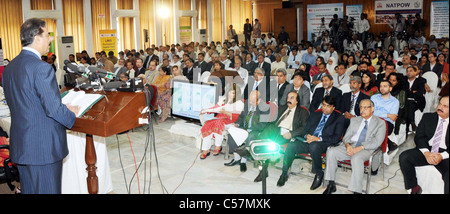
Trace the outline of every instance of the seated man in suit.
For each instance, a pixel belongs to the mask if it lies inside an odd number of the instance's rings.
[[[389,93],[392,91],[392,84],[387,80],[382,80],[380,83],[380,93],[372,96],[371,99],[375,104],[375,108],[374,115],[382,118],[386,120],[388,125],[388,135],[392,134],[394,127],[395,122],[398,117],[398,113],[400,105],[399,101],[393,96]],[[389,151],[394,151],[398,146],[397,144],[388,139],[388,147]]]
[[[141,58],[137,58],[136,61],[136,66],[138,70],[136,72],[135,76],[137,76],[141,74],[145,74],[146,69],[143,66],[143,60]]]
[[[426,103],[424,95],[426,91],[425,92],[425,88],[426,80],[419,76],[420,72],[421,71],[414,66],[411,66],[407,68],[406,78],[407,76],[406,84],[407,88],[405,88],[407,98],[406,103],[407,111],[406,124],[407,132],[411,123],[414,132],[416,130],[415,117],[415,113],[417,109],[423,112]]]
[[[300,97],[300,106],[305,106],[308,110],[310,107],[310,99],[311,93],[309,88],[304,84],[308,74],[304,72],[298,72],[293,75],[292,80],[293,78],[293,83],[286,86],[286,89],[284,94],[281,98],[282,101],[286,100],[287,93],[291,91],[296,91]]]
[[[263,132],[259,135],[258,139],[268,139],[281,145],[288,143],[292,138],[300,137],[306,125],[307,120],[309,116],[309,111],[305,108],[300,106],[300,97],[296,91],[292,91],[288,93],[286,105],[280,106],[278,110],[278,119],[272,122],[266,126]],[[262,177],[262,172],[256,177],[254,181],[257,182],[261,181]]]
[[[317,88],[315,89],[311,103],[309,108],[310,112],[313,112],[321,108],[322,101],[324,96],[329,95],[335,98],[337,105],[336,104],[336,109],[340,109],[340,102],[342,95],[342,91],[339,89],[333,86],[333,77],[329,74],[325,74],[321,79],[323,87]]]
[[[243,110],[235,123],[236,127],[246,130],[248,132],[248,136],[244,143],[240,147],[246,147],[249,142],[256,139],[264,129],[268,123],[260,116],[270,114],[270,109],[268,105],[262,100],[260,92],[255,90],[250,93],[249,99],[247,99]],[[228,163],[223,164],[226,166],[232,166],[240,164],[240,170],[245,173],[246,169],[246,159],[237,153],[236,150],[238,146],[236,142],[230,134],[228,134],[228,142],[229,152],[234,154],[234,158]]]
[[[342,115],[335,111],[336,100],[330,96],[324,96],[322,104],[322,111],[315,112],[311,112],[309,119],[302,135],[303,139],[293,138],[294,141],[289,143],[285,151],[283,165],[282,173],[277,183],[277,186],[283,186],[288,179],[288,171],[291,166],[296,154],[309,153],[311,154],[312,162],[312,172],[316,174],[310,189],[313,190],[319,187],[322,183],[324,174],[322,170],[322,163],[321,158],[322,154],[326,152],[329,146],[334,146],[338,144],[343,133],[344,122],[344,118]]]
[[[449,121],[449,96],[442,97],[437,108],[437,112],[433,113],[425,113],[422,118],[418,126],[414,140],[417,147],[406,151],[404,151],[399,157],[399,164],[404,177],[405,189],[410,189],[412,194],[420,194],[422,191],[421,187],[418,185],[415,168],[417,166],[434,165],[441,174],[444,181],[444,193],[449,195],[449,188],[448,184],[449,180],[449,131],[448,127]]]
[[[288,90],[287,92],[286,87],[291,84],[290,83],[286,81],[287,75],[287,73],[285,69],[277,69],[276,73],[277,79],[278,101],[277,99],[277,101],[278,106],[282,105],[286,105],[285,101],[287,100],[285,99],[281,99],[285,93],[287,97]]]
[[[338,161],[351,160],[352,172],[348,189],[356,193],[361,193],[363,186],[364,166],[364,162],[368,160],[370,156],[384,141],[386,134],[386,128],[385,121],[374,115],[375,105],[371,100],[365,99],[360,102],[360,111],[361,116],[355,117],[350,120],[350,125],[346,132],[340,145],[335,147],[331,147],[327,150],[326,157],[326,167],[325,180],[328,181],[328,185],[323,194],[330,194],[336,191],[335,177],[338,166]],[[375,162],[373,165],[376,166]]]
[[[183,68],[183,75],[186,76],[187,79],[191,82],[195,81],[194,80],[194,63],[192,59],[191,58],[187,58],[186,62],[185,60],[186,67]],[[196,81],[198,81],[197,79]]]
[[[249,93],[253,91],[254,90],[258,90],[261,95],[261,98],[265,101],[272,101],[276,99],[277,94],[277,90],[276,81],[271,79],[269,75],[269,77],[264,76],[264,70],[261,68],[256,68],[253,75],[248,78],[248,82],[244,90],[243,96],[245,100],[249,98]]]
[[[201,74],[203,74],[203,72],[207,71],[208,67],[209,67],[207,62],[204,61],[205,55],[205,54],[201,52],[201,53],[198,54],[198,62],[197,60],[194,64],[194,68],[200,68],[201,70]]]
[[[443,65],[438,62],[437,59],[437,54],[433,52],[432,52],[428,54],[428,60],[429,62],[422,67],[423,74],[424,73],[431,71],[435,73],[438,77],[440,79],[443,69]],[[441,82],[440,80],[438,85],[440,88],[441,86]]]
[[[364,93],[360,93],[361,86],[362,84],[362,80],[360,76],[352,76],[350,82],[350,86],[351,92],[344,93],[341,100],[340,111],[344,113],[343,114],[346,120],[345,121],[345,129],[347,128],[350,123],[350,119],[357,116],[360,116],[360,111],[359,107],[360,101],[366,99],[370,99],[370,97]]]
[[[246,69],[247,71],[248,69],[249,75],[253,75],[255,68],[256,70],[257,65],[252,59],[252,55],[251,53],[247,53],[245,59],[245,63],[243,63],[242,67]]]
[[[264,76],[266,77],[270,77],[271,71],[271,64],[269,63],[264,60],[265,56],[262,54],[258,54],[257,61],[258,59],[257,64],[257,68],[262,68],[264,71]]]

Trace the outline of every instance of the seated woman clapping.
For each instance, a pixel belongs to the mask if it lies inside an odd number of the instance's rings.
[[[227,92],[224,100],[218,102],[218,104],[212,107],[207,109],[203,109],[200,113],[201,119],[203,116],[203,114],[210,114],[212,113],[217,114],[214,118],[205,122],[201,129],[202,139],[203,137],[202,153],[199,159],[205,159],[210,153],[213,135],[215,139],[215,148],[212,155],[217,155],[221,153],[222,147],[221,147],[224,135],[224,132],[227,127],[232,125],[238,118],[244,106],[241,95],[240,87],[234,84]]]

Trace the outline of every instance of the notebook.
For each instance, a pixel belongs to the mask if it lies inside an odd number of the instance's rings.
[[[81,117],[83,115],[94,105],[104,97],[105,96],[101,94],[97,94],[85,93],[85,91],[75,91],[72,89],[61,94],[62,102],[64,104],[68,104],[74,106],[79,106],[80,108],[77,117]]]

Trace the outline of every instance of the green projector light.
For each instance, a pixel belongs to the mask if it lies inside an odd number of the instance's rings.
[[[280,146],[276,143],[275,143],[270,140],[254,140],[249,143],[249,147],[250,153],[255,160],[265,160],[272,159],[272,160],[276,159],[280,157]]]

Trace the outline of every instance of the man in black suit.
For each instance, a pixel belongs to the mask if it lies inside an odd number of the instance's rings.
[[[205,57],[204,53],[199,53],[198,56],[198,62],[197,60],[194,64],[194,68],[200,68],[201,70],[201,74],[203,74],[203,72],[207,71],[208,67],[209,67],[208,63],[204,61],[204,57]]]
[[[244,25],[244,30],[245,42],[245,46],[247,46],[251,44],[251,34],[253,30],[252,26],[249,22],[249,20],[247,17],[246,22]]]
[[[287,73],[285,69],[278,69],[276,72],[277,78],[277,82],[278,98],[277,102],[278,106],[287,104],[283,102],[282,99],[282,98],[285,93],[285,92],[288,93],[285,90],[287,85],[289,85],[289,82],[286,81],[287,75]]]
[[[352,76],[350,82],[350,86],[351,92],[344,93],[341,100],[340,110],[343,114],[345,119],[345,129],[349,126],[350,122],[350,119],[357,116],[360,116],[360,111],[359,107],[360,101],[366,99],[370,99],[370,97],[364,93],[360,93],[360,89],[362,84],[362,80],[360,76]]]
[[[252,55],[251,53],[247,53],[246,55],[245,62],[242,66],[244,68],[249,72],[249,75],[253,75],[255,68],[256,70],[257,64],[258,63],[255,63],[252,59]]]
[[[419,194],[423,191],[419,185],[418,186],[415,168],[417,166],[434,165],[441,174],[444,182],[444,193],[449,195],[449,188],[448,184],[449,180],[449,131],[448,127],[449,117],[449,97],[446,96],[441,99],[436,112],[434,113],[425,113],[422,118],[417,129],[414,140],[416,144],[416,148],[411,149],[404,152],[399,156],[400,167],[404,177],[405,185],[405,189],[411,189],[411,194]]]
[[[312,172],[316,174],[314,180],[310,189],[313,190],[319,187],[323,180],[324,174],[322,170],[322,164],[321,157],[326,151],[329,146],[337,145],[339,142],[343,134],[344,124],[344,117],[335,110],[336,102],[335,98],[328,96],[324,96],[322,103],[322,111],[311,112],[308,121],[301,138],[293,138],[294,140],[288,144],[284,156],[282,174],[277,182],[277,186],[283,186],[288,179],[288,171],[291,166],[296,154],[309,153],[311,154],[312,162]]]
[[[194,69],[194,63],[192,59],[190,58],[189,58],[184,62],[186,63],[186,67],[183,68],[183,75],[186,76],[186,77],[191,83],[193,80],[194,72],[193,67]]]
[[[336,101],[336,109],[340,109],[340,102],[342,95],[342,91],[339,89],[333,86],[333,77],[329,74],[324,74],[321,81],[322,81],[322,87],[318,88],[315,89],[312,100],[310,106],[309,111],[312,112],[316,111],[316,110],[321,108],[322,101],[324,96],[329,95],[333,97]]]
[[[430,62],[425,65],[424,65],[422,69],[423,73],[430,71],[435,72],[438,77],[439,81],[438,82],[438,87],[441,87],[442,85],[441,77],[443,69],[443,65],[437,62],[437,57],[436,53],[432,52],[428,54],[428,60]]]
[[[288,143],[292,139],[301,136],[306,125],[309,115],[308,110],[300,105],[300,97],[296,91],[292,91],[288,93],[286,105],[280,106],[278,110],[278,115],[277,120],[275,120],[266,126],[264,130],[258,138],[259,139],[269,139],[272,141],[281,145]],[[255,182],[261,181],[261,171],[255,180]]]
[[[249,142],[256,139],[264,129],[266,126],[268,121],[265,121],[263,115],[270,115],[270,109],[268,105],[262,100],[260,92],[255,90],[250,93],[249,99],[246,100],[243,110],[235,123],[236,127],[246,130],[248,132],[248,136],[244,143],[241,146],[245,148]],[[240,164],[240,170],[245,173],[246,169],[246,159],[237,153],[236,150],[238,146],[236,142],[230,134],[228,134],[228,146],[229,152],[234,154],[234,159],[229,162],[224,164],[226,166],[232,166]]]
[[[264,74],[265,77],[270,77],[271,71],[271,64],[267,62],[265,62],[264,58],[266,57],[262,54],[258,54],[257,60],[258,58],[257,67],[257,68],[261,68],[263,69],[265,73]]]
[[[406,123],[407,131],[408,131],[410,123],[413,127],[414,131],[416,126],[415,123],[415,113],[417,109],[423,112],[426,103],[424,95],[426,91],[425,92],[425,88],[426,80],[419,76],[420,71],[416,66],[411,66],[407,68],[406,78],[407,77],[405,85],[406,86],[405,90],[407,97],[406,104],[407,110]]]
[[[136,71],[136,75],[135,75],[136,77],[141,74],[145,74],[146,70],[145,66],[144,68],[143,65],[143,60],[141,58],[137,58],[136,61],[136,66],[138,70]]]

